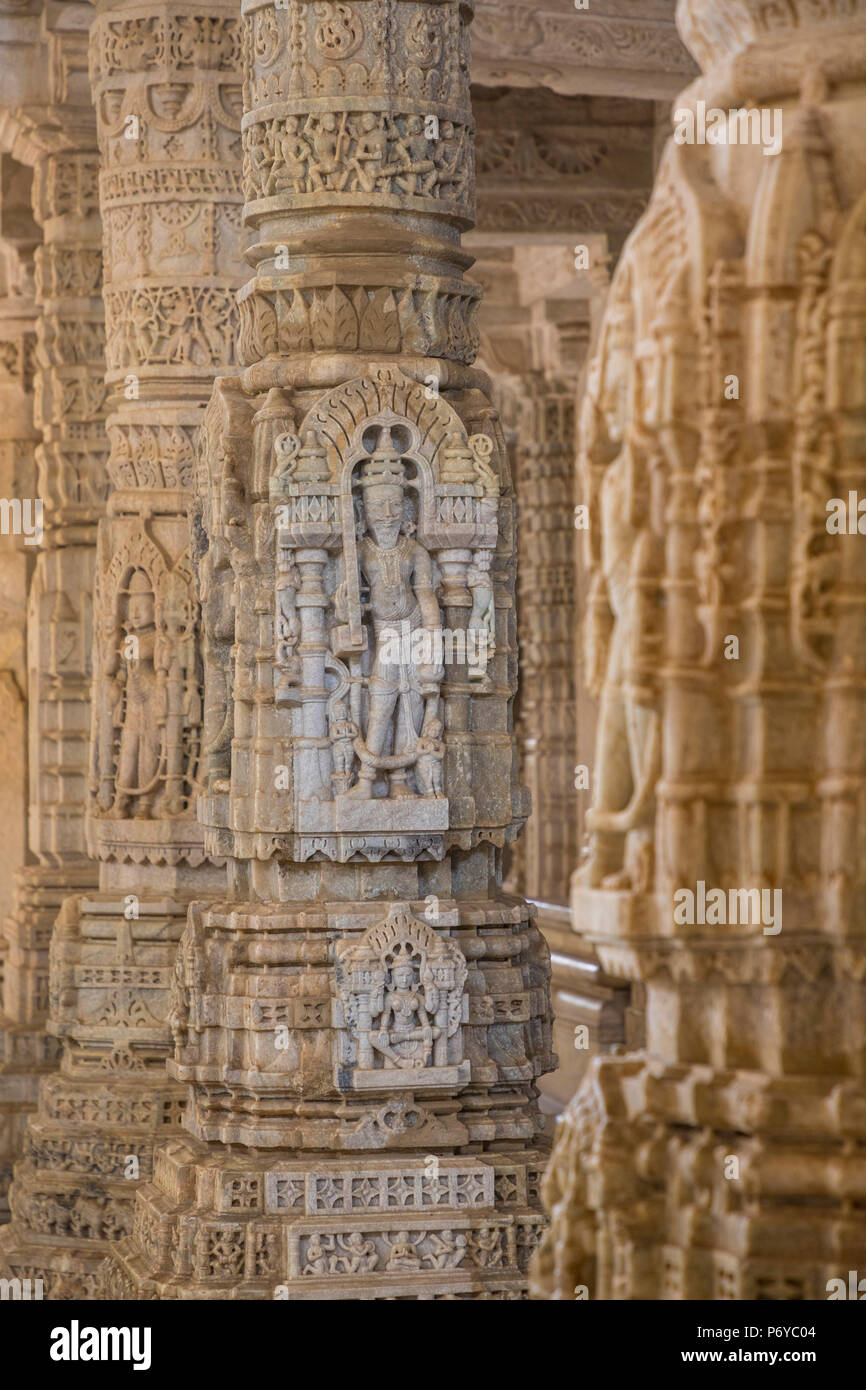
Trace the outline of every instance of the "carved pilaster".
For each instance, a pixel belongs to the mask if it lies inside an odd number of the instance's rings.
[[[39,437],[33,421],[33,388],[36,317],[33,278],[33,251],[39,235],[31,213],[31,171],[6,155],[0,155],[0,497],[3,509],[0,518],[0,593],[2,597],[2,642],[0,646],[0,706],[2,710],[0,759],[5,770],[0,806],[7,850],[0,873],[0,921],[4,920],[12,905],[14,871],[24,864],[27,851],[26,609],[28,584],[41,536],[36,495],[35,445]]]
[[[551,1066],[547,952],[525,904],[500,892],[500,850],[525,816],[509,719],[516,674],[512,492],[501,432],[484,375],[473,370],[477,289],[465,280],[459,231],[472,223],[474,180],[468,62],[469,5],[368,0],[332,7],[292,0],[286,9],[258,0],[244,5],[246,216],[255,276],[241,293],[240,374],[218,382],[201,435],[197,568],[205,618],[206,791],[198,806],[207,850],[229,856],[230,898],[191,908],[178,962],[173,1074],[189,1084],[188,1138],[160,1150],[153,1184],[139,1193],[135,1231],[110,1265],[105,1288],[114,1296],[308,1298],[522,1297],[538,1224],[535,1077]]]
[[[580,533],[575,526],[575,380],[583,368],[595,309],[596,271],[605,253],[605,239],[596,235],[587,249],[593,257],[589,272],[575,269],[575,228],[562,245],[531,243],[532,229],[526,228],[527,245],[487,244],[482,230],[474,235],[481,244],[473,275],[484,286],[482,361],[491,374],[514,465],[518,526],[518,630],[520,637],[520,672],[515,721],[520,771],[531,792],[532,810],[523,834],[509,847],[506,858],[506,887],[535,901],[540,928],[551,950],[551,990],[558,1069],[540,1082],[544,1098],[559,1109],[572,1097],[592,1057],[623,1041],[628,986],[605,975],[593,950],[570,929],[569,884],[582,838],[582,809],[588,798],[587,766],[593,718],[577,656],[582,575],[578,561]],[[516,147],[505,138],[502,152]]]
[[[26,632],[27,590],[40,537],[36,493],[35,447],[38,436],[33,420],[33,385],[36,310],[32,274],[33,243],[38,234],[30,215],[30,171],[3,154],[0,158],[0,471],[0,505],[3,509],[0,543],[0,592],[2,596],[2,640],[0,644],[0,761],[4,770],[0,814],[4,828],[4,851],[0,883],[0,1055],[0,1220],[8,1218],[8,1186],[24,1120],[23,1092],[30,1089],[19,1070],[35,1062],[31,1021],[42,1021],[47,1003],[47,970],[36,943],[20,931],[15,919],[7,920],[14,903],[16,873],[27,858],[27,685]]]
[[[32,497],[41,504],[41,539],[37,546],[28,602],[28,685],[29,849],[36,862],[18,874],[14,906],[5,927],[9,950],[4,1006],[6,1059],[0,1076],[0,1102],[5,1120],[4,1162],[20,1152],[25,1118],[34,1109],[40,1075],[53,1069],[57,1046],[46,1033],[48,950],[54,921],[64,897],[96,881],[85,855],[83,820],[89,717],[91,599],[95,527],[105,497],[104,334],[101,295],[101,227],[98,210],[95,132],[86,84],[86,7],[68,4],[37,17],[22,14],[4,27],[4,60],[16,74],[4,90],[19,96],[22,105],[3,112],[4,135],[19,158],[32,166],[32,209],[42,237],[35,254],[36,348],[34,358],[34,423],[41,433]],[[21,1222],[16,1219],[2,1237],[2,1264],[16,1248]],[[13,1217],[20,1216],[13,1187],[11,1199]],[[12,1254],[15,1272],[27,1273]]]
[[[40,1108],[27,1133],[27,1158],[16,1175],[16,1205],[37,1243],[51,1239],[52,1293],[90,1293],[109,1242],[129,1230],[136,1185],[151,1175],[154,1143],[176,1130],[184,1103],[182,1089],[164,1076],[171,1040],[168,1017],[173,962],[189,899],[225,890],[223,862],[206,852],[193,809],[202,760],[202,664],[187,512],[195,480],[194,437],[217,372],[231,364],[236,328],[240,214],[240,23],[231,6],[160,3],[99,5],[90,33],[90,72],[99,143],[99,203],[104,231],[105,374],[109,501],[97,540],[93,636],[93,694],[86,827],[88,852],[99,862],[99,891],[66,903],[52,952],[51,1019],[64,1044],[60,1073],[43,1091]]]
[[[684,0],[678,11],[685,39],[709,71],[678,103],[683,110],[761,103],[765,129],[744,144],[668,143],[649,208],[616,270],[582,412],[581,453],[592,569],[588,660],[600,703],[589,860],[573,882],[573,914],[608,970],[638,982],[646,996],[646,1049],[596,1063],[566,1116],[546,1182],[546,1199],[557,1214],[536,1270],[541,1296],[629,1299],[817,1299],[866,1258],[864,1124],[866,930],[863,887],[866,550],[847,507],[866,487],[866,399],[863,389],[866,180],[852,162],[866,113],[865,6],[744,3],[735,24],[708,0]]]
[[[532,815],[522,843],[521,889],[531,899],[554,904],[567,903],[569,877],[577,857],[574,783],[576,756],[576,704],[572,642],[576,622],[573,555],[573,511],[574,389],[565,382],[547,381],[538,373],[528,384],[530,426],[524,442],[518,442],[515,484],[519,501],[519,534],[520,706],[517,734],[521,749],[523,773],[532,798]]]

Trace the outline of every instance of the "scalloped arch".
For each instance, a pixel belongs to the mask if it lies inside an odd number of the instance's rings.
[[[126,537],[114,553],[108,567],[103,571],[102,584],[103,590],[102,599],[107,611],[114,617],[121,587],[128,574],[135,569],[142,569],[149,577],[154,592],[156,619],[158,625],[162,603],[162,598],[169,571],[164,555],[152,540],[141,531],[132,536]]]
[[[326,394],[309,410],[299,432],[302,439],[308,430],[316,430],[327,446],[329,467],[333,478],[337,481],[353,450],[353,441],[360,426],[384,413],[392,412],[418,428],[418,452],[431,469],[438,482],[438,459],[440,448],[448,437],[456,433],[465,442],[467,431],[456,411],[437,393],[430,397],[425,386],[413,380],[397,369],[388,367],[345,383]]]

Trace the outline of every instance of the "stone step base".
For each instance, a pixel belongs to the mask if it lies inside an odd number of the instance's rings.
[[[100,1270],[110,1249],[107,1242],[72,1241],[63,1244],[52,1238],[41,1238],[21,1228],[16,1221],[0,1229],[0,1278],[39,1279],[43,1280],[43,1297],[48,1300],[96,1300],[100,1295],[101,1279]]]
[[[154,1181],[138,1190],[132,1237],[117,1244],[105,1273],[105,1298],[316,1300],[338,1298],[524,1297],[529,1263],[546,1221],[539,1205],[539,1179],[548,1155],[542,1150],[402,1155],[259,1155],[227,1153],[185,1139],[168,1142],[157,1155]]]
[[[533,1272],[533,1295],[544,1299],[659,1300],[811,1300],[828,1298],[829,1281],[866,1269],[866,1144],[863,1139],[864,1098],[861,1088],[849,1080],[825,1075],[772,1077],[756,1072],[715,1072],[709,1067],[667,1063],[638,1054],[595,1060],[582,1087],[563,1115],[544,1185],[545,1206],[554,1214]]]

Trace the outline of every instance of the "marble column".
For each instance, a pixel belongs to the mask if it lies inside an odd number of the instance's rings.
[[[40,235],[31,217],[30,170],[5,154],[0,157],[0,449],[0,497],[4,508],[0,541],[0,586],[2,617],[0,640],[0,765],[4,768],[0,812],[4,829],[4,851],[0,881],[0,1043],[0,1220],[8,1219],[8,1190],[14,1154],[20,1143],[28,1082],[22,1072],[33,1063],[31,1022],[47,1008],[47,973],[43,959],[40,973],[34,948],[7,919],[14,904],[16,876],[27,860],[27,594],[40,539],[36,491],[35,446],[40,437],[33,420],[33,386],[36,316],[33,277],[33,252]]]
[[[645,1047],[596,1062],[565,1118],[545,1185],[553,1222],[535,1271],[535,1291],[545,1298],[821,1299],[865,1259],[866,1141],[866,932],[863,885],[866,553],[857,527],[858,497],[866,485],[866,394],[864,388],[866,173],[860,154],[866,107],[866,23],[860,6],[742,5],[733,26],[711,0],[680,0],[679,29],[705,74],[683,95],[649,208],[618,265],[582,409],[581,450],[593,574],[589,654],[600,703],[589,860],[573,882],[573,910],[607,970],[641,984],[647,998]],[[702,120],[717,109],[737,142],[701,139]]]
[[[130,1230],[135,1188],[151,1174],[154,1145],[178,1127],[185,1093],[165,1075],[172,969],[189,899],[225,892],[224,856],[206,849],[193,806],[207,749],[203,747],[202,655],[187,513],[196,482],[194,439],[217,373],[233,363],[240,270],[240,21],[230,6],[177,3],[107,3],[99,5],[90,32],[90,73],[100,153],[99,202],[103,225],[109,499],[97,541],[93,638],[93,696],[86,831],[88,852],[99,863],[99,890],[65,902],[51,951],[51,1025],[64,1044],[60,1073],[42,1088],[39,1110],[27,1129],[27,1159],[15,1171],[15,1210],[21,1247],[43,1250],[50,1296],[91,1295],[109,1243]]]
[[[554,1038],[560,1066],[540,1084],[547,1108],[560,1110],[573,1096],[592,1057],[625,1042],[630,986],[603,973],[594,950],[572,929],[569,901],[571,875],[579,861],[591,767],[595,713],[577,653],[585,588],[576,506],[580,493],[576,477],[575,401],[606,282],[607,240],[596,232],[588,241],[589,269],[576,269],[575,244],[584,244],[578,220],[570,232],[556,233],[564,244],[539,242],[547,229],[524,229],[525,244],[481,244],[474,274],[486,291],[481,316],[481,361],[491,374],[514,464],[518,527],[518,618],[520,670],[515,722],[520,771],[530,790],[532,809],[524,832],[509,848],[506,859],[506,885],[537,904],[539,925],[551,950]],[[486,235],[480,227],[473,239],[481,243]],[[584,131],[575,127],[576,142]]]
[[[187,1298],[521,1298],[540,1224],[536,1187],[544,1155],[535,1079],[551,1066],[548,953],[526,903],[501,892],[501,852],[528,809],[516,778],[511,708],[516,680],[513,492],[487,377],[470,367],[477,347],[475,299],[459,237],[473,219],[472,119],[469,98],[469,4],[365,0],[338,5],[245,3],[245,214],[255,275],[241,294],[240,373],[218,381],[201,434],[197,569],[205,620],[206,792],[198,804],[206,849],[228,856],[230,891],[224,903],[192,905],[178,960],[172,1074],[188,1085],[187,1136],[160,1149],[152,1182],[139,1192],[134,1233],[111,1257],[105,1285],[108,1296]]]
[[[86,856],[83,816],[87,779],[92,591],[96,523],[104,508],[106,445],[104,419],[104,327],[101,294],[101,226],[98,207],[96,137],[87,79],[85,6],[69,5],[58,11],[4,22],[3,40],[10,62],[9,84],[22,103],[3,112],[3,137],[14,158],[32,168],[32,212],[43,238],[35,253],[36,350],[34,375],[37,473],[34,499],[42,503],[42,531],[28,596],[28,842],[32,862],[19,872],[12,909],[4,928],[8,949],[3,1022],[5,1058],[0,1074],[0,1107],[3,1117],[3,1164],[6,1171],[23,1148],[25,1122],[36,1106],[39,1082],[56,1067],[57,1044],[48,1034],[48,952],[55,920],[65,897],[95,883],[95,873]],[[0,1235],[0,1267],[21,1278],[41,1274],[38,1256],[19,1250],[16,1219]],[[14,1183],[10,1200],[13,1218],[26,1220],[26,1198],[19,1207]]]
[[[491,373],[514,462],[519,541],[518,590],[520,677],[515,712],[520,777],[529,785],[532,808],[524,834],[510,846],[505,860],[506,887],[538,904],[538,922],[551,950],[554,1036],[560,1067],[541,1082],[545,1106],[561,1110],[574,1093],[592,1057],[626,1041],[630,985],[607,975],[569,912],[569,883],[584,846],[596,714],[577,652],[586,587],[581,561],[582,539],[575,507],[582,499],[575,475],[575,397],[614,261],[649,200],[653,170],[654,108],[649,101],[621,95],[631,88],[626,73],[608,74],[598,95],[586,58],[569,72],[551,70],[542,87],[512,68],[513,52],[493,83],[486,46],[509,33],[510,19],[482,7],[475,46],[476,70],[491,86],[472,85],[478,176],[478,226],[466,240],[477,259],[472,274],[486,290],[480,317],[482,366]],[[567,6],[544,18],[566,32],[571,25]],[[594,25],[593,34],[613,54],[610,30]],[[521,89],[500,86],[513,77]]]

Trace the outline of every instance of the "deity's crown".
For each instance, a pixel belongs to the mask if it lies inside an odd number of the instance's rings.
[[[390,426],[385,425],[380,428],[375,448],[363,465],[360,473],[359,484],[364,489],[375,486],[403,486],[406,480],[405,468],[401,460],[401,455],[391,436]]]
[[[384,960],[388,969],[392,970],[397,967],[404,966],[418,967],[421,963],[421,953],[415,944],[405,940],[396,942],[385,954]]]
[[[152,594],[151,584],[144,572],[140,570],[134,570],[129,582],[127,591],[130,595],[139,594]]]

